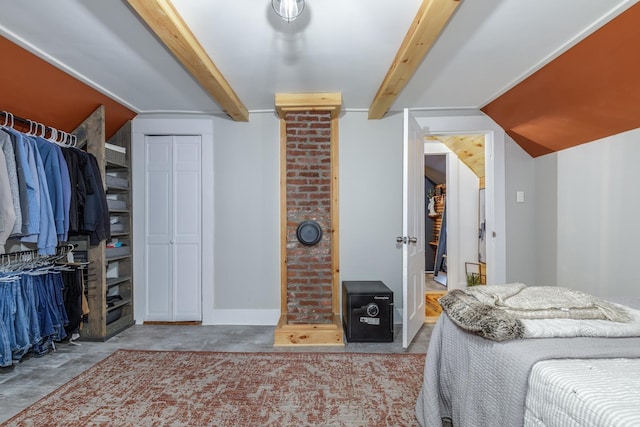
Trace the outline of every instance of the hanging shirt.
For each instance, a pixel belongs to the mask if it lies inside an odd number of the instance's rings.
[[[46,179],[50,203],[52,210],[55,229],[57,235],[64,235],[64,201],[63,196],[62,181],[58,156],[55,144],[40,137],[34,137],[35,145],[40,155],[42,162]]]
[[[5,244],[13,229],[16,217],[15,211],[13,205],[12,197],[7,169],[5,159],[4,152],[0,150],[0,253],[5,253]]]
[[[55,146],[60,168],[63,199],[64,221],[63,235],[58,235],[58,241],[67,241],[70,222],[70,214],[72,190],[69,169],[61,148],[57,146]]]
[[[37,243],[42,222],[40,216],[42,212],[41,199],[41,188],[40,181],[45,178],[41,178],[37,167],[36,160],[35,145],[30,142],[29,137],[25,134],[21,134],[22,138],[18,141],[24,148],[27,158],[28,165],[34,185],[34,194],[32,199],[29,199],[29,211],[30,222],[29,226],[34,232],[24,235],[19,239],[23,242],[32,243]]]
[[[12,197],[13,204],[16,218],[11,235],[13,236],[22,234],[22,212],[20,202],[20,191],[15,156],[10,136],[0,128],[0,148],[4,154]]]
[[[28,155],[23,140],[23,134],[11,128],[5,128],[0,131],[9,135],[14,149],[18,179],[20,199],[20,204],[22,215],[22,235],[26,235],[38,233],[39,229],[39,197],[36,182],[33,177],[29,163]]]
[[[69,227],[68,231],[70,235],[74,235],[81,234],[83,213],[86,197],[86,186],[82,171],[87,161],[86,157],[82,156],[83,151],[73,148],[62,148],[62,154],[67,164],[71,185],[71,191],[69,215]]]
[[[51,199],[48,188],[47,177],[45,173],[43,162],[36,144],[35,138],[26,136],[24,139],[29,145],[34,155],[40,187],[40,230],[37,241],[38,250],[40,255],[55,255],[58,241],[57,236],[55,222],[51,203]]]

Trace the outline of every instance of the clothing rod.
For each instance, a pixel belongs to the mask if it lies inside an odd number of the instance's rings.
[[[0,121],[0,125],[10,126],[15,123],[25,127],[29,128],[30,131],[34,130],[36,132],[44,130],[43,134],[44,133],[48,132],[55,135],[64,134],[70,134],[67,132],[61,131],[58,129],[51,126],[48,126],[31,119],[23,118],[6,111],[0,111],[0,119],[3,121]],[[33,125],[37,127],[33,130]]]

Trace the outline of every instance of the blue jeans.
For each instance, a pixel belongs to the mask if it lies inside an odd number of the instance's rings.
[[[0,367],[6,367],[12,365],[12,357],[10,344],[6,327],[5,326],[4,322],[0,317]],[[0,305],[2,305],[1,301]]]
[[[67,335],[64,326],[68,325],[69,321],[65,306],[63,293],[64,289],[64,281],[61,272],[57,271],[48,273],[48,279],[50,282],[50,286],[53,292],[53,299],[59,323],[61,326],[58,336],[58,340],[64,339]]]
[[[2,292],[3,308],[2,319],[12,355],[13,360],[18,360],[27,352],[30,347],[28,332],[28,326],[26,322],[26,315],[20,285],[19,276],[3,276],[0,281],[0,287],[2,287]]]
[[[51,347],[51,341],[56,331],[54,327],[53,312],[50,301],[50,298],[46,288],[45,279],[45,275],[39,274],[33,274],[32,276],[35,301],[41,338],[38,342],[34,343],[33,350],[37,355],[41,355],[47,353]]]
[[[15,280],[11,281],[12,287],[12,292],[15,299],[14,335],[15,339],[12,349],[13,360],[20,360],[25,353],[26,355],[32,344],[29,337],[29,330],[28,319],[26,311],[26,305],[23,296],[20,279],[16,276]]]
[[[33,275],[25,274],[21,274],[21,287],[23,295],[23,300],[25,304],[29,334],[29,340],[32,346],[37,343],[42,339],[38,314],[36,298],[34,287]]]
[[[7,284],[0,281],[0,367],[12,366],[12,359],[11,346],[8,329],[5,323],[5,313],[10,307],[10,292],[6,292],[11,286],[4,286]]]

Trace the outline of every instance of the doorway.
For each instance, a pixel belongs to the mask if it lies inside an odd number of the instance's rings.
[[[425,137],[425,176],[430,172],[432,180],[439,181],[434,188],[435,211],[433,239],[428,243],[434,252],[433,280],[449,289],[465,288],[467,284],[466,269],[469,263],[478,263],[479,244],[478,240],[479,220],[479,192],[485,173],[484,134],[432,134]],[[429,222],[429,205],[427,205],[425,222]],[[439,173],[440,178],[434,178],[434,173]]]
[[[132,168],[133,177],[132,194],[136,202],[133,209],[135,297],[134,301],[136,322],[154,321],[163,322],[199,322],[210,325],[213,320],[214,273],[213,252],[213,176],[213,122],[209,119],[170,119],[138,118],[133,121]]]
[[[485,200],[486,228],[485,241],[487,268],[485,273],[487,284],[506,283],[505,196],[505,143],[506,135],[503,129],[480,111],[476,110],[465,110],[460,112],[442,111],[411,111],[413,116],[424,131],[425,139],[425,154],[440,154],[453,151],[443,149],[444,145],[438,141],[433,141],[433,136],[444,135],[482,135],[484,139]],[[472,197],[462,197],[456,194],[467,186],[466,182],[476,179],[465,173],[460,175],[458,162],[447,161],[447,180],[448,191],[447,232],[448,284],[449,289],[466,287],[465,270],[465,261],[476,259],[478,255],[478,219],[479,199],[478,190],[474,191]],[[473,211],[473,226],[463,218]]]
[[[425,263],[425,269],[435,281],[445,286],[447,285],[446,241],[446,154],[429,154],[424,156],[425,192],[425,240],[426,244],[425,251],[426,256]]]

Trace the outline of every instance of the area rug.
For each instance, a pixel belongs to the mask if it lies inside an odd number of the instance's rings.
[[[6,422],[5,426],[297,426],[416,426],[415,404],[422,381],[425,354],[299,353],[257,353],[185,352],[119,350]]]

